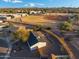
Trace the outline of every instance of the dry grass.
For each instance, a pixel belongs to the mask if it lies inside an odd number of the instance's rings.
[[[51,21],[49,20],[47,20],[43,17],[45,16],[26,16],[22,18],[22,22],[28,23],[31,24],[41,24],[46,23]]]

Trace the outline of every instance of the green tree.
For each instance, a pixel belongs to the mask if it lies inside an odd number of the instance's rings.
[[[66,22],[60,24],[59,29],[65,31],[72,31],[73,30],[72,27],[72,23],[69,19],[68,21],[64,21]]]

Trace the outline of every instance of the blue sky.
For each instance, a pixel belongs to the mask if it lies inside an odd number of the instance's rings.
[[[6,8],[4,7],[9,8],[17,8],[26,7],[24,8],[29,7],[79,7],[79,0],[0,0],[0,8]]]

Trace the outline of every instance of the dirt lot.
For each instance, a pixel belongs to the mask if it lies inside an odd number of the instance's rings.
[[[43,17],[45,16],[26,16],[22,18],[22,22],[24,22],[32,24],[41,24],[49,22],[51,22],[51,20],[47,20]]]

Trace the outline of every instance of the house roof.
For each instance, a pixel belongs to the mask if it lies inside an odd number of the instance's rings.
[[[7,18],[4,16],[0,16],[0,20],[3,20]]]

